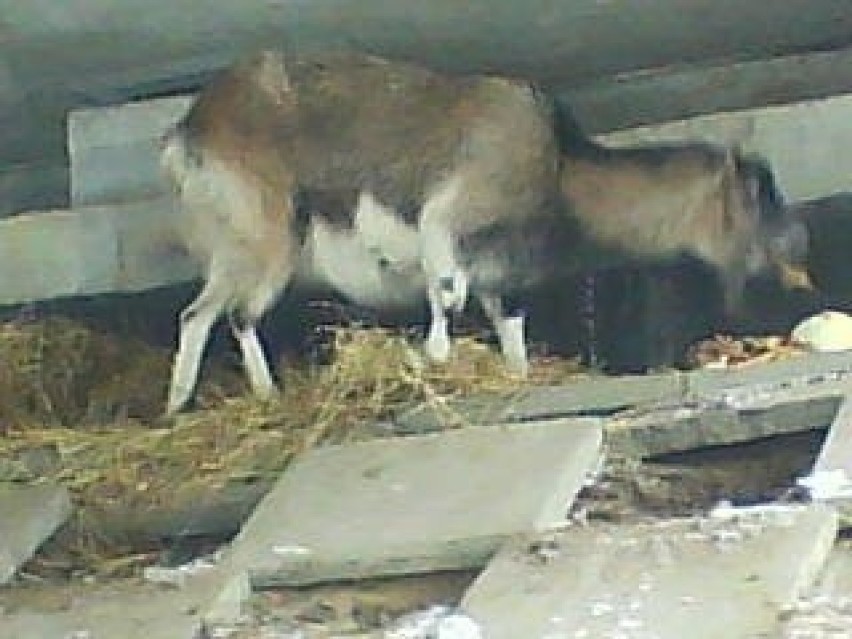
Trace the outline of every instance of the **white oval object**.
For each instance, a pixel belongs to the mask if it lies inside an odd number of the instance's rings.
[[[807,318],[799,323],[793,330],[791,334],[791,339],[813,350],[822,352],[837,351],[852,349],[852,317],[844,313],[830,310],[826,310],[816,315]]]

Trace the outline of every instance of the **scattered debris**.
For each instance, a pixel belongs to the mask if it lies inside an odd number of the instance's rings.
[[[214,569],[221,557],[215,556],[213,557],[199,557],[188,563],[176,567],[156,566],[146,566],[143,571],[143,578],[148,582],[180,588],[185,587],[189,579]]]
[[[691,346],[687,354],[687,365],[697,368],[735,368],[769,362],[799,356],[808,351],[805,347],[793,340],[777,336],[735,338],[730,336],[717,335],[712,338],[702,340]]]

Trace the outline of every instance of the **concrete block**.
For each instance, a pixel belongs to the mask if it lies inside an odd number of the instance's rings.
[[[9,639],[197,639],[200,622],[196,612],[204,594],[191,584],[189,588],[175,589],[133,581],[110,580],[106,583],[84,584],[76,580],[63,589],[56,583],[41,599],[53,599],[65,603],[31,604],[16,602],[0,615],[0,638]],[[4,595],[0,592],[0,608],[4,607]]]
[[[0,221],[0,304],[14,304],[57,297],[83,295],[104,290],[100,283],[110,281],[118,265],[117,240],[114,225],[108,216],[61,210],[45,213],[17,216]]]
[[[231,592],[246,592],[244,574],[254,583],[301,585],[320,581],[480,567],[507,538],[520,533],[545,530],[563,524],[573,499],[591,470],[600,462],[601,421],[588,418],[448,431],[444,433],[327,447],[312,451],[295,461],[257,509],[233,543],[221,569],[234,577],[228,587]]]
[[[129,201],[160,196],[169,191],[159,166],[159,140],[163,133],[186,112],[193,98],[181,96],[129,103],[122,106],[74,110],[70,114],[68,120],[68,146],[71,170],[71,204],[77,206]]]
[[[174,198],[167,197],[151,200],[146,200],[107,209],[114,215],[118,242],[118,266],[112,286],[115,291],[135,292],[191,280],[199,277],[199,267],[186,253],[179,239],[180,213]]]
[[[69,492],[64,487],[45,485],[22,487],[0,486],[0,567],[0,585],[8,582],[22,564],[26,562],[48,537],[70,517],[72,510]]]
[[[800,102],[795,104],[740,111],[719,113],[616,132],[601,137],[607,144],[628,145],[698,139],[723,144],[735,144],[747,151],[761,153],[771,162],[781,190],[790,201],[806,200],[849,189],[849,176],[852,171],[852,129],[846,125],[852,115],[852,95],[847,94],[829,98]]]
[[[824,389],[824,396],[815,390],[812,397],[786,397],[783,391],[774,394],[771,401],[764,397],[754,404],[743,404],[735,407],[709,402],[658,408],[614,417],[605,424],[605,437],[608,452],[615,455],[641,458],[711,446],[728,445],[752,441],[760,438],[826,428],[831,424],[837,409],[838,402],[833,389]]]
[[[198,268],[179,245],[177,234],[178,217],[172,200],[166,198],[129,204],[37,212],[0,220],[0,305],[11,305],[56,298],[92,295],[102,293],[138,291],[188,281],[197,276]]]
[[[678,520],[618,526],[574,527],[503,548],[467,592],[460,607],[481,625],[483,636],[494,639],[577,637],[606,637],[674,639],[743,639],[767,635],[778,629],[778,616],[812,584],[832,548],[837,532],[836,513],[822,506],[766,506],[752,509],[730,509],[724,514],[696,520]]]

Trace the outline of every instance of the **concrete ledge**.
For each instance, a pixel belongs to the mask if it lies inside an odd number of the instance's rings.
[[[0,305],[12,305],[47,299],[117,292],[134,292],[187,281],[197,276],[197,269],[178,243],[177,228],[178,220],[174,204],[169,198],[121,205],[89,207],[77,209],[36,212],[0,220]]]

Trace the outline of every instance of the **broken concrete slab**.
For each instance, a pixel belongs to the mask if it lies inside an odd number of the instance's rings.
[[[591,413],[609,415],[604,425],[608,452],[616,455],[644,457],[707,446],[733,444],[764,437],[827,428],[832,422],[840,401],[852,383],[852,353],[819,353],[740,369],[706,370],[633,377],[597,377],[564,385],[519,390],[513,397],[470,397],[439,412],[429,406],[419,407],[394,419],[394,432],[428,432],[448,423],[479,425]]]
[[[19,589],[0,593],[0,637],[22,639],[191,639],[200,624],[197,615],[199,606],[204,600],[193,586],[184,589],[169,588],[137,582],[108,581],[103,583],[84,584],[76,580],[60,586],[53,584],[31,585],[25,594]]]
[[[847,637],[852,626],[852,544],[847,540],[840,540],[835,546],[825,563],[824,567],[815,584],[791,606],[784,619],[783,628],[778,639],[814,639]]]
[[[0,566],[0,584],[8,583],[20,566],[31,558],[34,553],[72,514],[72,506],[69,493],[64,487],[51,485],[18,486],[0,485]]]
[[[761,398],[759,404],[733,407],[717,403],[698,403],[628,412],[614,417],[605,423],[605,437],[607,450],[610,455],[643,458],[713,446],[737,444],[767,437],[827,428],[833,421],[840,400],[833,393],[806,398],[786,397],[784,393],[777,393],[772,404]]]
[[[837,515],[828,507],[813,505],[729,509],[724,516],[613,526],[574,527],[507,546],[494,559],[466,593],[461,607],[479,623],[488,639],[527,637],[607,637],[677,639],[696,636],[697,627],[703,639],[744,639],[777,630],[779,613],[797,599],[812,583],[831,550],[837,531]]]
[[[759,386],[770,387],[793,384],[801,385],[810,382],[827,381],[852,374],[852,352],[826,352],[809,354],[757,365],[731,369],[701,369],[689,371],[687,383],[690,396],[705,396],[715,394],[721,391],[732,391],[738,388]]]
[[[845,526],[852,517],[852,381],[848,385],[849,392],[844,398],[829,429],[819,454],[809,475],[800,479],[798,483],[806,488],[813,499],[831,503],[842,511]]]
[[[686,388],[683,374],[676,371],[661,374],[611,377],[599,376],[578,379],[566,384],[523,388],[508,396],[489,396],[465,398],[439,410],[429,405],[420,406],[394,418],[395,431],[403,433],[428,432],[441,429],[446,422],[468,425],[492,424],[509,421],[522,421],[571,416],[606,415],[638,405],[647,405],[662,401],[676,401],[684,396]]]
[[[585,418],[553,420],[530,424],[456,430],[443,433],[358,443],[313,450],[295,461],[260,505],[233,543],[221,567],[222,574],[231,576],[210,612],[214,618],[228,617],[248,594],[248,580],[257,585],[304,585],[323,581],[481,567],[505,540],[520,533],[545,530],[564,523],[571,503],[587,477],[600,464],[601,420]]]

